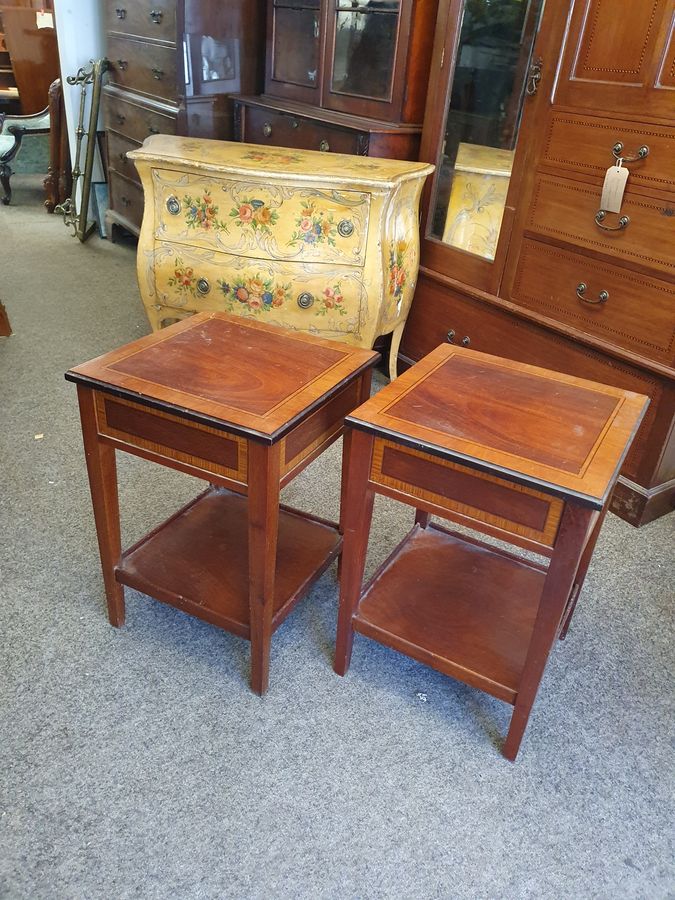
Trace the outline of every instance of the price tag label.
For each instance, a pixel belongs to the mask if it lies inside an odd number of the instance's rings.
[[[619,159],[617,164],[610,167],[606,173],[603,185],[601,199],[600,208],[608,212],[616,213],[620,212],[623,198],[628,177],[629,170],[622,165],[623,160]]]

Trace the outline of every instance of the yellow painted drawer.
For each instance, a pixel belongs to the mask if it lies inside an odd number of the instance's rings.
[[[367,313],[367,293],[364,286],[362,270],[357,267],[345,267],[306,263],[258,260],[163,242],[156,243],[154,251],[146,261],[145,277],[154,281],[155,302],[165,310],[171,308],[199,311],[206,310],[221,310],[258,319],[274,324],[334,336],[359,335]]]
[[[371,198],[367,193],[292,187],[239,180],[213,179],[167,171],[152,170],[155,193],[155,238],[261,258],[327,262],[364,266]]]

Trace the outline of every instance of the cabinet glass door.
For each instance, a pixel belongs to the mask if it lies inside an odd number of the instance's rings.
[[[454,73],[442,133],[431,205],[427,222],[427,236],[446,245],[490,262],[495,259],[505,209],[526,93],[536,90],[536,69],[532,54],[544,0],[463,0]]]
[[[400,0],[337,0],[335,10],[335,34],[331,86],[332,92],[380,100],[391,100],[400,4]]]
[[[272,77],[274,81],[314,89],[319,87],[320,25],[320,0],[274,0],[273,9],[273,36]]]

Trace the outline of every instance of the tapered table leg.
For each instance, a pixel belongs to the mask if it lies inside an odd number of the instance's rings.
[[[78,384],[78,396],[87,469],[94,513],[100,557],[106,593],[109,619],[112,625],[118,627],[124,625],[125,611],[123,587],[116,581],[114,570],[121,556],[121,536],[115,453],[114,448],[100,441],[98,436],[93,391]]]
[[[344,528],[337,635],[334,668],[337,674],[344,675],[349,667],[353,643],[352,619],[356,610],[361,591],[374,501],[374,492],[367,487],[374,439],[369,434],[346,427],[344,445],[345,462],[343,471],[346,475],[346,488],[343,498],[342,523]]]
[[[266,692],[269,682],[269,666],[272,630],[279,515],[280,443],[270,446],[249,441],[248,450],[248,555],[251,659],[251,689],[261,695]]]
[[[593,510],[568,504],[565,508],[553,554],[544,585],[508,733],[502,751],[507,760],[515,761],[542,676],[573,586],[583,552],[584,542]]]

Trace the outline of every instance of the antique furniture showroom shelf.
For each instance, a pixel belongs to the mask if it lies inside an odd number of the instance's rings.
[[[118,225],[138,236],[143,212],[143,198],[138,175],[126,156],[127,151],[136,147],[150,134],[164,133],[230,140],[233,136],[233,106],[229,95],[243,91],[256,91],[262,83],[264,44],[263,30],[264,12],[263,0],[104,0],[110,82],[104,90],[104,113],[108,145],[110,208],[108,223],[112,232]]]
[[[237,138],[244,142],[395,158],[417,159],[438,0],[267,0],[267,51],[264,96],[242,96],[236,99]]]
[[[515,706],[503,752],[510,761],[516,757],[549,653],[556,639],[566,634],[620,467],[649,402],[643,395],[444,344],[346,417],[345,443],[342,573],[335,670],[344,676],[350,662],[354,630]],[[385,495],[417,508],[415,526],[362,591],[362,580],[375,494]],[[502,541],[497,546],[428,522],[432,513]],[[549,559],[549,564],[505,550],[504,541]]]
[[[434,167],[424,163],[369,159],[158,135],[147,139],[141,148],[130,153],[144,185],[146,204],[138,250],[138,275],[141,294],[153,330],[201,310],[220,310],[370,348],[378,336],[393,332],[389,369],[393,378],[400,339],[415,287],[419,255],[418,207],[422,184]]]
[[[627,3],[622,0],[547,0],[484,2],[440,0],[420,158],[437,165],[423,204],[420,278],[401,346],[402,362],[413,363],[446,339],[529,364],[540,365],[650,396],[652,402],[621,473],[612,501],[612,511],[639,526],[675,508],[675,149],[674,103],[675,1],[664,0]],[[620,159],[629,173],[619,213],[600,210],[605,172]]]
[[[372,367],[378,354],[220,313],[205,313],[70,370],[65,377],[77,384],[86,457],[110,620],[116,627],[125,623],[124,584],[250,640],[252,690],[264,694],[268,684],[271,635],[341,549],[341,534],[337,525],[278,504],[280,488],[287,484],[342,433],[344,416],[369,396]],[[122,554],[115,455],[118,449],[200,478],[211,484],[206,491]]]

